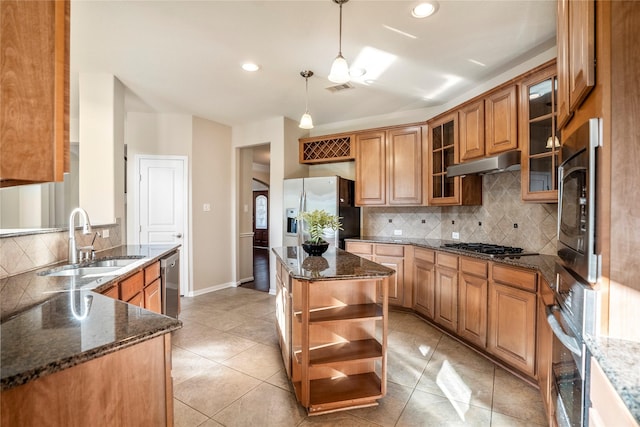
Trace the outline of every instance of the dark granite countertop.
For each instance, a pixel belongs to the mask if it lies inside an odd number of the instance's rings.
[[[586,337],[586,343],[589,350],[598,363],[616,391],[635,419],[640,425],[640,343],[626,340],[604,337]]]
[[[286,247],[274,248],[273,251],[276,255],[286,266],[290,276],[297,279],[314,281],[377,278],[390,276],[396,271],[332,246],[321,256],[310,256],[299,246]]]
[[[141,258],[117,271],[116,275],[97,278],[80,278],[41,276],[37,274],[53,266],[5,278],[0,281],[0,351],[1,391],[17,386],[37,378],[78,364],[180,328],[182,324],[179,320],[151,312],[99,294],[99,291],[147,266],[159,258],[178,249],[180,245],[126,245],[97,253],[96,258],[132,257]]]
[[[457,242],[449,240],[409,238],[394,238],[386,237],[366,236],[359,238],[350,238],[345,241],[359,241],[376,243],[411,245],[424,248],[452,253],[468,257],[486,260],[518,267],[538,270],[549,284],[555,283],[555,263],[558,258],[556,256],[540,254],[538,255],[533,255],[506,257],[492,257],[488,255],[479,253],[471,253],[450,248],[440,247],[446,243],[457,243]]]

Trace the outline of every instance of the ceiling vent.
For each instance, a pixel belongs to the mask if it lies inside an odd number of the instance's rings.
[[[351,83],[347,82],[347,83],[340,84],[333,86],[327,87],[326,89],[332,93],[335,93],[341,91],[356,88]]]

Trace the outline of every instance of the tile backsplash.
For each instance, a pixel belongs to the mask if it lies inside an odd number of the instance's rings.
[[[402,237],[452,240],[452,232],[459,232],[460,242],[478,242],[500,244],[521,247],[528,251],[552,255],[556,254],[557,204],[525,203],[521,201],[521,190],[520,171],[483,175],[483,206],[429,207],[405,207],[363,208],[363,236],[394,237],[394,230],[402,230]]]
[[[0,279],[36,269],[63,261],[68,258],[68,230],[15,236],[0,237]],[[97,237],[94,243],[95,250],[99,251],[122,245],[121,224],[115,224],[106,226],[94,226],[92,235],[83,235],[78,229],[75,234],[78,247],[90,245],[95,232],[100,232],[101,236],[104,229],[109,229],[109,238]]]

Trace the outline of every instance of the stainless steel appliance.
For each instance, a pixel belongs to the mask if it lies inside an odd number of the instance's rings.
[[[537,255],[537,253],[529,252],[525,252],[523,248],[483,243],[446,243],[440,246],[449,249],[454,249],[458,251],[472,253],[479,253],[496,258],[515,257],[531,255]]]
[[[571,426],[581,427],[587,425],[586,409],[589,401],[588,394],[589,354],[583,338],[588,334],[595,334],[597,322],[597,308],[598,298],[597,293],[589,284],[582,282],[580,278],[557,262],[556,267],[555,304],[546,307],[547,320],[553,332],[551,381],[552,385],[551,394],[556,406],[556,421],[560,427]]]
[[[180,307],[180,273],[179,252],[176,251],[160,259],[161,277],[162,312],[164,315],[176,318],[178,318]]]
[[[562,145],[562,155],[564,160],[559,168],[558,235],[557,252],[565,267],[573,271],[580,277],[591,283],[595,283],[598,279],[600,258],[596,253],[595,247],[596,243],[596,201],[595,197],[596,181],[596,161],[597,149],[600,145],[601,137],[601,128],[600,119],[591,119],[572,134],[564,138]]]
[[[305,234],[305,230],[301,230],[296,219],[299,212],[323,209],[331,214],[340,216],[343,230],[339,230],[326,235],[325,239],[331,244],[344,249],[344,238],[360,237],[360,208],[355,206],[355,190],[354,181],[337,176],[329,176],[327,177],[317,177],[290,179],[285,179],[283,185],[285,218],[284,219],[284,235],[283,242],[285,246],[297,246],[309,237]]]

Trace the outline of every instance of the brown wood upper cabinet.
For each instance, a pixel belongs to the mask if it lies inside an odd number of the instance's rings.
[[[429,136],[423,156],[425,164],[423,168],[426,172],[424,187],[428,189],[428,205],[482,205],[482,180],[481,176],[447,177],[446,172],[447,167],[458,162],[459,158],[458,123],[458,112],[451,112],[428,122]]]
[[[518,148],[517,131],[517,92],[516,85],[512,84],[506,87],[494,91],[480,99],[474,101],[465,105],[459,109],[460,143],[460,161],[464,161],[483,157]]]
[[[595,0],[576,1],[564,0],[558,0],[557,25],[558,69],[558,90],[559,94],[558,107],[559,115],[558,119],[560,129],[564,126],[589,93],[595,84]]]
[[[558,132],[557,114],[557,103],[559,84],[556,74],[556,67],[552,64],[529,76],[520,83],[520,120],[521,168],[521,197],[525,201],[557,203],[558,193],[558,184],[557,169],[560,161],[561,143]]]
[[[4,187],[42,182],[62,181],[64,172],[69,172],[69,57],[70,1],[38,1],[2,0],[0,4],[1,26],[0,78],[2,82],[0,90],[0,128],[2,132],[0,147],[0,186]]]
[[[356,205],[385,206],[422,205],[422,145],[423,131],[422,126],[405,126],[356,134]]]

